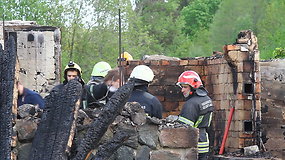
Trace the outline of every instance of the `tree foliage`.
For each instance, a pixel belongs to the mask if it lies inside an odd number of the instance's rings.
[[[119,39],[118,10],[121,9],[122,31],[122,46],[123,50],[129,52],[136,59],[140,59],[143,55],[160,54],[179,57],[185,57],[210,56],[213,51],[220,51],[225,44],[230,44],[234,42],[240,30],[252,29],[257,35],[262,58],[266,59],[275,57],[282,53],[279,48],[284,49],[285,39],[285,18],[282,16],[285,12],[285,1],[281,0],[257,0],[253,1],[243,0],[131,0],[32,0],[1,0],[0,14],[3,15],[5,20],[28,20],[35,21],[39,24],[57,26],[61,28],[62,38],[62,63],[63,67],[69,60],[73,60],[83,68],[83,78],[87,81],[89,78],[94,64],[100,61],[105,61],[109,63],[114,67],[117,65],[117,60],[119,53]]]
[[[192,1],[192,3],[184,8],[183,9],[181,13],[185,22],[185,25],[183,29],[184,33],[191,37],[195,36],[200,31],[209,29],[209,26],[212,22],[214,16],[219,7],[221,0],[194,0],[196,1]]]

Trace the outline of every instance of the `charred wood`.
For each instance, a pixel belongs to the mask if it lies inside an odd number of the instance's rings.
[[[105,107],[103,109],[98,118],[93,121],[90,128],[88,130],[77,151],[78,151],[76,155],[73,159],[76,160],[83,160],[91,150],[95,148],[95,147],[99,142],[102,137],[107,130],[109,125],[115,120],[116,116],[120,114],[120,113],[127,101],[132,91],[134,86],[134,82],[130,82],[119,88],[119,89],[110,99],[107,103]]]
[[[92,160],[108,160],[112,155],[113,154],[117,151],[117,149],[121,147],[128,138],[133,135],[132,130],[120,130],[114,135],[113,139],[106,143],[102,145],[100,145],[98,150],[95,156],[90,159]]]
[[[12,138],[11,140],[12,130],[12,113],[13,99],[14,81],[15,73],[16,53],[16,49],[14,37],[10,36],[5,47],[8,50],[4,50],[3,51],[1,43],[0,46],[0,69],[1,67],[0,74],[0,121],[1,119],[0,128],[0,159],[7,160],[11,159],[11,144]]]
[[[74,80],[71,80],[61,89],[57,92],[51,92],[51,94],[46,97],[46,108],[43,113],[42,118],[35,136],[32,145],[30,156],[30,160],[49,160],[53,159],[60,160],[64,160],[68,158],[67,150],[72,137],[71,137],[74,133],[74,121],[76,121],[76,113],[79,109],[80,103],[80,99],[82,91],[82,87],[80,83]]]

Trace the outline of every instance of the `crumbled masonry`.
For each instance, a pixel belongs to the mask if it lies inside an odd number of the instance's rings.
[[[120,114],[121,111],[128,99],[132,91],[134,86],[134,82],[130,82],[119,88],[119,89],[110,99],[105,106],[97,119],[94,120],[91,125],[87,132],[78,149],[76,156],[72,159],[76,160],[80,160],[84,159],[91,150],[95,148],[95,147],[99,142],[99,141],[107,130],[109,125],[115,120],[116,116]]]

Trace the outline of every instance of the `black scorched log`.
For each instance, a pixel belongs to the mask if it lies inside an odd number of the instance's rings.
[[[107,103],[105,107],[103,109],[98,118],[93,121],[79,147],[76,156],[72,159],[77,160],[84,160],[89,152],[97,145],[104,134],[107,130],[108,126],[115,120],[116,116],[118,116],[129,98],[130,95],[133,90],[134,84],[133,82],[128,82],[128,83],[119,88]]]
[[[11,35],[6,44],[5,48],[7,48],[7,50],[3,51],[1,43],[0,46],[0,159],[3,160],[7,160],[11,159],[11,144],[12,138],[11,140],[12,128],[12,115],[13,97],[14,83],[15,75],[16,53],[16,47],[14,39]]]
[[[72,141],[75,127],[75,123],[80,105],[80,101],[82,90],[82,86],[79,82],[75,80],[71,80],[61,89],[56,92],[52,92],[45,98],[46,106],[40,123],[33,141],[29,160],[64,160],[68,159],[68,151]]]
[[[91,160],[107,160],[114,154],[117,149],[121,147],[124,143],[130,136],[134,135],[133,131],[125,129],[126,130],[119,130],[119,131],[115,133],[114,137],[109,141],[108,142],[103,144],[104,145],[100,145],[98,150],[95,156],[90,159]]]

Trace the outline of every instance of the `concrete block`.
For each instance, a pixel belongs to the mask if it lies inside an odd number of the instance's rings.
[[[195,148],[197,147],[198,139],[198,130],[199,129],[190,127],[188,128],[166,128],[161,130],[159,136],[160,143],[162,147],[177,148],[190,148],[194,147]]]
[[[182,159],[189,160],[198,160],[198,150],[195,148],[190,148],[192,149],[187,149],[187,150]]]
[[[162,150],[158,150],[156,151],[151,151],[150,154],[150,160],[181,160],[181,155],[179,153],[172,151]]]

